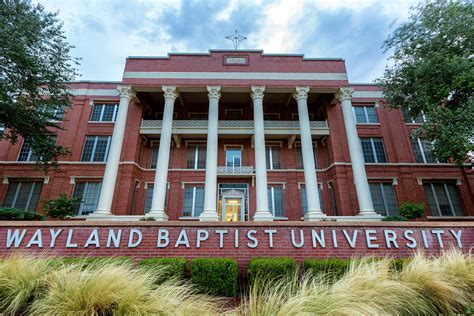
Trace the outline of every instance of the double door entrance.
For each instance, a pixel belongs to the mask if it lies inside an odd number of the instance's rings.
[[[247,221],[249,217],[248,214],[248,184],[219,184],[219,216],[221,220],[226,222]]]

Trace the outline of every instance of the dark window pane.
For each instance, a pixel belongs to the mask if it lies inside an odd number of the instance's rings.
[[[364,107],[362,106],[357,106],[353,107],[355,115],[356,121],[358,123],[367,123],[366,116],[365,117]]]
[[[377,118],[375,106],[369,106],[365,107],[366,111],[367,111],[368,119],[368,123],[378,123],[378,118]]]

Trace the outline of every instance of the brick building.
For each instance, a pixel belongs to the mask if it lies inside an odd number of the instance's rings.
[[[327,217],[342,220],[379,220],[386,215],[396,215],[398,206],[405,201],[424,202],[427,206],[426,219],[460,219],[474,215],[474,174],[471,166],[458,167],[433,159],[427,142],[421,139],[412,140],[409,135],[424,121],[423,117],[411,118],[401,112],[385,108],[382,94],[377,87],[369,84],[352,84],[348,82],[344,59],[311,59],[298,55],[267,55],[259,51],[215,51],[204,54],[171,54],[167,57],[128,57],[121,82],[75,82],[70,84],[74,97],[70,107],[66,108],[56,142],[70,148],[72,153],[60,161],[60,171],[51,170],[47,175],[34,169],[36,157],[24,140],[12,145],[6,141],[0,142],[0,201],[3,206],[40,211],[39,201],[54,198],[63,193],[82,198],[77,217],[89,219],[133,220],[148,216],[161,220],[255,221],[276,220],[320,220]]]

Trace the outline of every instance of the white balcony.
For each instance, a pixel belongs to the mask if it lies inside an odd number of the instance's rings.
[[[243,166],[231,165],[229,166],[218,166],[217,168],[217,172],[218,176],[231,176],[235,177],[242,176],[247,176],[254,175],[254,167],[252,166]]]
[[[223,135],[253,135],[253,120],[219,120],[218,134]],[[207,120],[173,120],[173,134],[188,135],[203,135],[207,134]],[[299,121],[265,121],[265,134],[272,135],[299,135]],[[161,132],[162,120],[142,120],[140,131],[141,134],[150,135],[159,135]],[[320,135],[322,136],[329,135],[329,130],[327,121],[310,121],[311,131],[312,135]]]

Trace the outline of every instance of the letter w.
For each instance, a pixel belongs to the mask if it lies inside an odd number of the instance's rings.
[[[26,233],[26,229],[23,229],[20,236],[19,229],[15,229],[13,235],[10,228],[9,230],[8,228],[7,235],[6,248],[10,248],[13,243],[15,248],[18,248]]]

